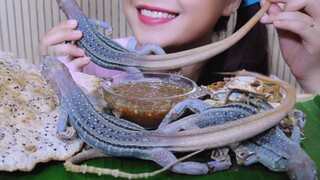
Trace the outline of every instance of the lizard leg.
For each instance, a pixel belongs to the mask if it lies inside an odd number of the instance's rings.
[[[91,25],[100,27],[106,30],[108,34],[111,34],[113,30],[111,25],[106,22],[101,21],[94,19],[89,19],[89,22]]]
[[[297,110],[292,111],[293,117],[290,117],[296,120],[293,120],[294,124],[293,125],[292,133],[290,138],[292,141],[300,146],[301,140],[302,140],[301,135],[301,133],[304,127],[306,122],[306,118],[305,114],[301,111]],[[289,113],[289,117],[291,114],[291,113]]]
[[[230,161],[229,150],[229,148],[225,147],[220,147],[222,148],[218,148],[213,150],[211,155],[211,159],[215,160],[216,161],[222,162],[223,161]]]
[[[154,53],[156,55],[162,55],[166,54],[164,50],[159,46],[155,44],[151,43],[148,43],[143,45],[137,49],[136,50],[137,43],[136,38],[131,38],[128,42],[127,47],[126,47],[129,51],[136,52],[138,54],[143,55],[147,55],[151,53]]]
[[[244,144],[240,142],[236,142],[238,143],[233,143],[228,145],[229,148],[233,150],[236,155],[236,159],[238,164],[241,165],[250,165],[255,163],[259,161],[257,156],[253,149],[257,148],[256,147],[255,145],[249,144]]]
[[[183,174],[196,175],[206,174],[228,169],[231,165],[230,159],[229,157],[229,161],[220,161],[222,162],[217,161],[213,161],[205,163],[193,162],[179,162],[172,166],[171,169],[174,172]],[[164,167],[165,167],[171,164],[177,160],[177,158],[169,151],[165,149],[159,148],[157,149],[152,150],[151,155],[153,161]]]
[[[109,155],[101,153],[101,152],[95,149],[91,148],[88,149],[83,151],[79,153],[67,160],[68,161],[74,163],[72,164],[77,164],[87,160],[101,157],[109,157]]]
[[[220,147],[222,148],[219,148],[212,150],[211,159],[215,160],[212,162],[216,162],[215,171],[221,171],[227,169],[232,165],[231,160],[229,153],[229,148],[225,147]],[[218,165],[219,162],[219,167]]]
[[[240,151],[236,153],[237,158],[237,162],[241,165],[243,165],[248,166],[253,164],[259,162],[273,171],[285,171],[287,164],[288,163],[286,158],[281,156],[274,152],[269,150],[264,147],[255,145],[248,145],[249,149],[249,154],[248,152],[245,156],[245,153]]]
[[[166,126],[175,120],[176,120],[188,109],[195,113],[200,113],[205,110],[212,107],[213,106],[209,104],[197,99],[187,99],[185,100],[180,102],[176,104],[164,118],[162,122],[160,124],[158,129],[164,128]]]
[[[251,94],[250,93],[248,99],[249,103],[250,103],[255,106],[264,110],[269,110],[273,108],[268,102],[268,101],[263,99],[263,97],[259,98],[262,100],[257,100],[257,97]]]
[[[68,115],[62,108],[57,124],[57,132],[59,137],[64,140],[71,139],[76,133],[75,129],[72,127],[68,127],[67,125],[68,119]]]
[[[272,106],[266,101],[264,97],[258,96],[251,93],[248,94],[250,95],[246,95],[236,90],[232,90],[228,91],[225,98],[226,98],[225,103],[226,104],[230,102],[234,102],[234,101],[238,102],[238,101],[242,102],[246,102],[248,104],[254,105],[254,106],[264,110],[268,110],[272,109]]]
[[[126,79],[128,80],[132,80],[136,78],[139,79],[143,78],[144,76],[141,70],[135,67],[126,66],[128,67],[123,67],[124,70],[129,73],[132,73],[133,76],[129,78]]]

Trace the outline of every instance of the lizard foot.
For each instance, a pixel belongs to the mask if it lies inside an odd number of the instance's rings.
[[[63,132],[58,132],[58,135],[60,139],[64,140],[68,140],[74,137],[76,133],[76,130],[72,127],[67,127],[65,131]]]
[[[211,157],[213,160],[222,162],[223,161],[230,161],[230,157],[228,153],[229,152],[229,148],[225,147],[221,148],[218,148],[213,150],[211,156]]]
[[[213,161],[205,163],[195,162],[189,161],[185,162],[177,161],[177,159],[171,152],[164,149],[159,148],[157,149],[152,150],[152,160],[164,167],[171,167],[170,169],[174,172],[182,174],[195,175],[201,175],[215,172],[227,169],[231,166],[231,163],[230,158],[226,161],[218,162],[220,161]],[[194,152],[194,154],[201,152],[203,150],[199,150],[199,151]],[[189,156],[185,156],[184,159],[185,159]]]
[[[208,162],[207,165],[209,169],[209,173],[211,173],[224,170],[229,169],[232,164],[231,161],[231,159],[228,153],[229,152],[229,148],[225,147],[221,148],[219,148],[212,151],[211,158],[215,161]]]
[[[155,54],[156,55],[162,55],[166,54],[165,52],[159,45],[150,43],[145,44],[140,47],[141,48],[136,49],[137,43],[137,42],[136,38],[131,38],[128,43],[126,48],[130,51],[135,52],[138,54],[143,55],[147,55],[151,53]]]
[[[212,161],[207,163],[208,169],[209,169],[208,174],[211,173],[217,172],[220,171],[229,169],[232,164],[231,161],[226,161],[222,162],[216,161]]]
[[[306,123],[306,116],[302,111],[295,109],[288,115],[292,123],[292,130],[290,139],[295,143],[299,145],[304,137],[303,133],[303,129]]]

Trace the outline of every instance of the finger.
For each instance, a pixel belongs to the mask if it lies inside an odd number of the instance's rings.
[[[67,64],[68,64],[74,59],[70,56],[59,56],[58,58],[61,62],[67,66]]]
[[[54,33],[63,29],[70,29],[75,30],[77,28],[78,24],[77,20],[69,20],[67,21],[63,21],[59,23],[59,24],[55,26],[50,30],[47,33],[47,34]]]
[[[269,14],[273,14],[278,13],[283,11],[281,7],[277,4],[271,4],[271,5],[267,13]],[[262,5],[266,3],[264,2],[267,0],[261,0],[261,3]]]
[[[61,45],[57,45],[56,52],[56,54],[61,55],[68,55],[76,57],[81,57],[85,55],[85,51],[84,50],[80,48],[75,45],[65,44],[59,44]]]
[[[85,51],[84,50],[80,48],[75,45],[67,44],[57,44],[59,45],[50,46],[46,46],[42,47],[41,51],[41,55],[46,55],[63,56],[68,55],[76,57],[81,57],[85,55]]]
[[[320,6],[320,1],[318,0],[270,0],[270,2],[281,3],[285,3],[283,10],[288,12],[291,11],[299,11],[303,10],[305,12],[309,15],[313,17],[313,18],[320,19],[320,10],[319,12]]]
[[[77,58],[67,64],[68,69],[71,71],[82,71],[82,68],[90,62],[90,58],[88,57],[84,57],[80,58]]]
[[[66,29],[60,29],[60,31],[55,31],[55,33],[50,33],[45,35],[41,40],[40,44],[43,46],[50,46],[62,43],[66,41],[72,41],[79,40],[82,36],[82,32],[78,30]]]
[[[320,10],[319,12],[320,6],[320,1],[316,0],[291,0],[285,5],[284,10],[285,11],[296,11],[303,10],[308,14],[314,18],[318,19],[319,17],[320,19]]]
[[[311,27],[309,23],[301,21],[297,21],[289,19],[288,20],[284,20],[274,21],[274,25],[277,29],[290,31],[296,34],[297,34],[303,39],[308,42],[315,42],[319,41],[319,39],[314,37],[315,32],[315,28]]]
[[[261,18],[261,22],[264,23],[273,23],[275,21],[281,21],[285,20],[298,21],[304,22],[310,25],[313,24],[313,19],[309,16],[303,13],[296,11],[294,12],[286,12],[276,13],[268,15],[266,15]]]
[[[80,31],[75,31],[76,28],[78,24],[76,20],[67,20],[69,21],[64,21],[55,26],[45,34],[45,36],[41,39],[40,44],[40,45],[45,46],[49,46],[58,44],[68,40],[68,41],[79,40],[77,39],[81,38],[82,34]]]

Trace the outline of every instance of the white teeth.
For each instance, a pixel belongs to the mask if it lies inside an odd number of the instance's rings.
[[[155,18],[173,18],[177,16],[174,14],[170,14],[163,12],[152,11],[144,9],[141,9],[141,14],[148,17]]]

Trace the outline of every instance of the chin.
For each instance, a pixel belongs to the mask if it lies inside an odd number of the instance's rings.
[[[164,31],[154,30],[143,30],[145,29],[138,31],[138,33],[134,33],[139,43],[143,44],[150,43],[154,43],[160,45],[161,47],[165,45],[168,45],[173,40],[172,35],[170,35]],[[140,32],[142,33],[139,33]]]
[[[139,38],[137,37],[138,42],[143,45],[144,44],[151,43],[159,45],[161,47],[165,47],[165,43],[166,44],[162,39],[161,41],[158,37],[154,37],[150,36],[152,37],[147,37]]]

